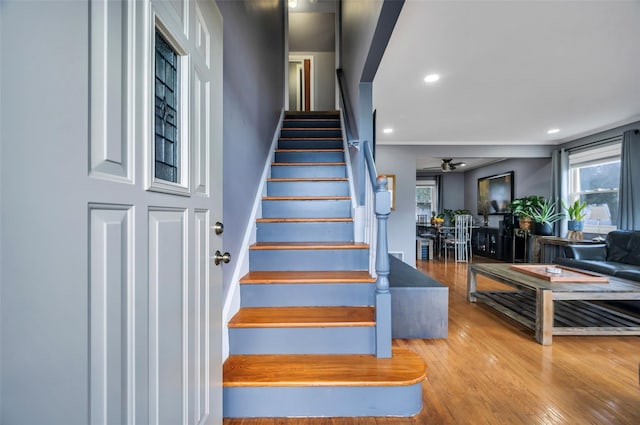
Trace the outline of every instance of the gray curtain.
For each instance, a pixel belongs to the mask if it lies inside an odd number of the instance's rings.
[[[558,203],[556,211],[559,212],[563,211],[562,203],[567,204],[568,192],[568,182],[569,162],[568,153],[563,149],[559,149],[552,152],[551,171],[552,176],[551,181],[550,200],[557,200]],[[557,222],[554,227],[554,236],[565,237],[568,231],[566,218]]]
[[[621,163],[619,193],[618,224],[618,229],[636,230],[640,230],[640,168],[638,164],[640,161],[640,138],[639,129],[626,131],[623,134],[621,152]]]
[[[442,182],[442,175],[436,175],[435,178],[437,194],[437,200],[438,204],[437,211],[438,214],[442,214],[444,212],[443,203],[443,197],[444,192]]]

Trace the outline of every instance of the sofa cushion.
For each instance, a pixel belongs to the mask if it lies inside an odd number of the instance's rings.
[[[628,243],[628,247],[629,251],[623,262],[637,266],[640,266],[640,232],[633,232],[633,233]]]
[[[620,263],[609,262],[594,260],[578,260],[571,258],[567,258],[559,257],[554,260],[554,263],[566,266],[604,274],[613,275],[618,270],[620,270]]]
[[[625,262],[625,258],[630,254],[629,245],[632,236],[632,232],[628,231],[613,231],[608,234],[606,239],[607,251],[607,261],[621,262]]]
[[[624,269],[618,270],[613,275],[622,279],[626,279],[635,281],[640,282],[640,268],[628,268]]]

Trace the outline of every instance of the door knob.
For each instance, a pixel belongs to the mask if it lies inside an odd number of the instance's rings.
[[[217,250],[214,255],[214,259],[215,265],[220,265],[220,263],[229,263],[231,258],[230,254],[226,251],[223,255],[219,250]]]
[[[216,222],[213,227],[216,235],[219,235],[223,233],[224,229],[223,223],[219,222]]]

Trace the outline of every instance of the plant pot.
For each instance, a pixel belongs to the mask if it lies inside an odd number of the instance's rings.
[[[571,231],[579,231],[579,232],[583,231],[584,225],[584,221],[582,220],[568,220],[567,224],[568,226],[568,230]]]
[[[532,225],[533,221],[530,217],[520,217],[518,223],[519,228],[523,230],[531,230]]]
[[[534,229],[533,227],[534,234],[542,236],[552,236],[553,234],[553,225],[550,223],[536,223],[538,222],[534,223]]]

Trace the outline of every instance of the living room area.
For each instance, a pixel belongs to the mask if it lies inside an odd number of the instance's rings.
[[[626,42],[633,36],[622,29],[626,14],[637,13],[638,2],[572,4],[564,2],[522,5],[526,12],[506,3],[423,6],[431,15],[425,20],[415,2],[407,2],[413,13],[404,10],[397,25],[400,29],[423,18],[422,29],[394,34],[373,87],[376,100],[376,160],[380,173],[392,176],[394,208],[389,219],[389,253],[449,288],[448,338],[429,340],[400,339],[396,343],[410,346],[434,364],[425,399],[425,416],[414,423],[637,423],[640,417],[638,390],[640,355],[637,319],[640,315],[638,267],[640,206],[631,202],[640,183],[636,170],[640,155],[633,147],[640,145],[640,105],[626,97],[637,87],[637,79],[627,79],[624,69],[639,69],[640,63],[630,57],[639,51]],[[607,279],[601,283],[542,283],[524,273],[513,271],[512,266],[543,267],[549,265],[576,268],[587,275]],[[540,234],[532,228],[521,228],[517,204],[534,198],[554,209],[538,221],[552,224],[551,234]],[[452,252],[442,241],[453,236],[455,215],[472,215],[471,236],[466,261],[456,262]],[[415,68],[423,70],[424,83],[399,88],[396,81],[412,81],[411,69],[399,70],[403,57],[394,50],[412,39],[426,40]],[[584,301],[616,312],[605,319],[583,306],[561,318],[570,321],[565,334],[553,314],[567,302],[572,307]],[[513,291],[530,292],[526,305],[506,297],[488,302],[491,293]],[[486,197],[481,188],[494,184],[508,188],[497,196]],[[608,336],[592,329],[590,321],[607,330]],[[579,230],[570,226],[569,219],[583,222]],[[633,319],[616,322],[620,311]],[[439,22],[453,22],[457,24],[445,29]],[[587,320],[587,324],[570,322],[577,317]],[[605,20],[612,31],[600,31]],[[599,323],[615,316],[614,322]],[[620,282],[626,289],[614,288]]]

